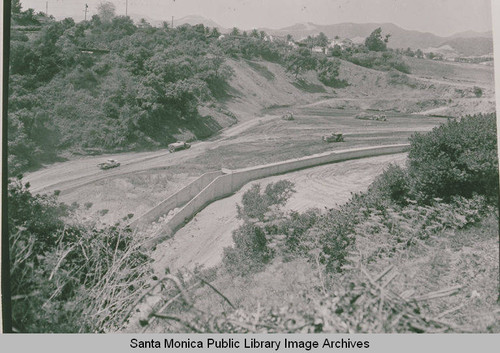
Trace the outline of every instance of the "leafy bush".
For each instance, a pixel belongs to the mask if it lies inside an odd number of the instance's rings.
[[[136,292],[142,288],[149,272],[149,257],[141,248],[140,238],[129,229],[110,227],[99,229],[92,226],[67,223],[64,219],[70,215],[71,208],[57,202],[55,196],[33,195],[28,190],[29,185],[22,185],[20,180],[11,180],[9,184],[8,207],[11,285],[13,326],[16,331],[23,332],[101,332],[116,329],[128,309],[135,299]]]
[[[295,191],[293,187],[293,183],[287,180],[281,180],[277,182],[268,184],[263,194],[260,191],[260,184],[255,184],[246,192],[244,194],[242,198],[242,206],[237,205],[238,217],[242,219],[256,219],[262,221],[264,220],[266,213],[270,212],[272,207],[278,207],[283,206]]]
[[[350,205],[345,205],[339,210],[331,210],[324,216],[319,219],[305,234],[301,247],[305,256],[313,261],[324,265],[327,272],[340,272],[347,259],[349,247],[354,243],[354,227],[359,222],[360,214],[353,209]]]
[[[388,71],[392,69],[405,73],[410,73],[410,67],[406,64],[402,58],[402,56],[392,52],[377,52],[371,51],[369,52],[365,52],[355,53],[351,55],[346,56],[345,59],[357,65],[378,70],[384,71]]]
[[[409,184],[406,170],[403,169],[397,165],[391,164],[370,186],[370,192],[377,192],[382,194],[382,197],[387,197],[398,205],[403,205],[407,204],[407,199],[409,196]]]
[[[408,86],[412,88],[417,88],[418,84],[415,80],[411,79],[405,74],[401,74],[396,71],[392,70],[387,75],[388,83],[392,85],[404,85]]]
[[[321,61],[320,59],[316,70],[318,78],[321,82],[327,86],[340,88],[341,87],[347,87],[347,80],[339,80],[339,72],[340,62],[336,60],[329,60],[324,57]]]
[[[265,230],[261,226],[248,222],[246,222],[233,233],[233,239],[234,243],[233,247],[224,249],[223,263],[230,273],[242,275],[250,275],[261,270],[272,258],[273,254],[271,250],[268,246],[268,241]]]
[[[442,198],[448,201],[453,195],[459,195],[470,198],[474,193],[485,196],[494,202],[498,197],[499,184],[496,129],[496,114],[480,114],[464,117],[460,121],[454,120],[433,129],[430,133],[424,134],[417,133],[411,139],[408,172],[412,197],[421,202],[430,202],[434,197]]]
[[[271,222],[279,217],[277,213],[280,207],[284,205],[290,197],[294,191],[293,187],[293,183],[287,180],[281,180],[277,182],[268,184],[263,194],[260,191],[260,184],[254,184],[249,190],[245,192],[242,198],[242,202],[243,206],[237,205],[238,217],[246,222],[233,233],[234,247],[224,249],[223,263],[230,272],[245,275],[260,270],[272,259],[274,252],[271,245],[274,241],[273,236],[275,236],[277,227]],[[265,221],[269,223],[262,223]]]

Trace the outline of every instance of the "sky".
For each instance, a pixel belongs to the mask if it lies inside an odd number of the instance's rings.
[[[317,24],[331,24],[348,22],[361,23],[393,23],[403,28],[433,33],[442,36],[447,36],[460,32],[471,30],[481,32],[492,30],[491,5],[490,0],[110,0],[116,5],[117,14],[125,14],[125,5],[128,1],[128,14],[152,20],[170,20],[172,15],[177,19],[190,15],[198,15],[210,19],[227,28],[236,27],[247,29],[264,27],[271,28],[280,28],[299,23],[311,22]],[[59,19],[72,16],[76,21],[83,20],[85,3],[89,5],[88,17],[96,13],[100,0],[21,0],[24,9],[31,8],[44,12],[48,2],[48,13]]]

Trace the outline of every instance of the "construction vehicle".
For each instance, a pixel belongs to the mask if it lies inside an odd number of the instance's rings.
[[[322,137],[322,139],[323,141],[328,143],[335,142],[344,142],[344,138],[342,133],[331,133],[330,135],[326,135]]]

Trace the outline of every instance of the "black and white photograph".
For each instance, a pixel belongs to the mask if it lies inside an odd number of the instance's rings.
[[[67,333],[190,334],[190,342],[172,339],[161,348],[192,348],[198,334],[347,334],[419,334],[500,334],[499,255],[499,179],[492,4],[489,0],[7,0],[4,43],[3,184],[2,312],[4,333]],[[250,341],[266,349],[308,348],[298,341],[276,347],[269,341]],[[133,338],[130,348],[156,348],[152,342]]]

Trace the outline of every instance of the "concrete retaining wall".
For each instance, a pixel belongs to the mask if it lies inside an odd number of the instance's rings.
[[[405,152],[409,147],[408,143],[399,145],[393,145],[362,148],[329,152],[271,164],[236,170],[217,176],[187,203],[168,221],[164,228],[166,232],[170,234],[163,234],[163,236],[172,234],[196,214],[210,203],[218,199],[231,195],[250,181],[274,175],[282,174],[301,169],[317,166],[324,164],[348,160],[352,159],[363,158]],[[155,212],[155,216],[160,213],[160,208]]]
[[[222,175],[222,171],[218,171],[214,172],[209,172],[202,175],[198,178],[150,210],[145,213],[129,224],[130,227],[135,228],[142,225],[149,224],[158,220],[162,216],[176,208],[184,205],[192,199],[198,194],[218,176]]]

